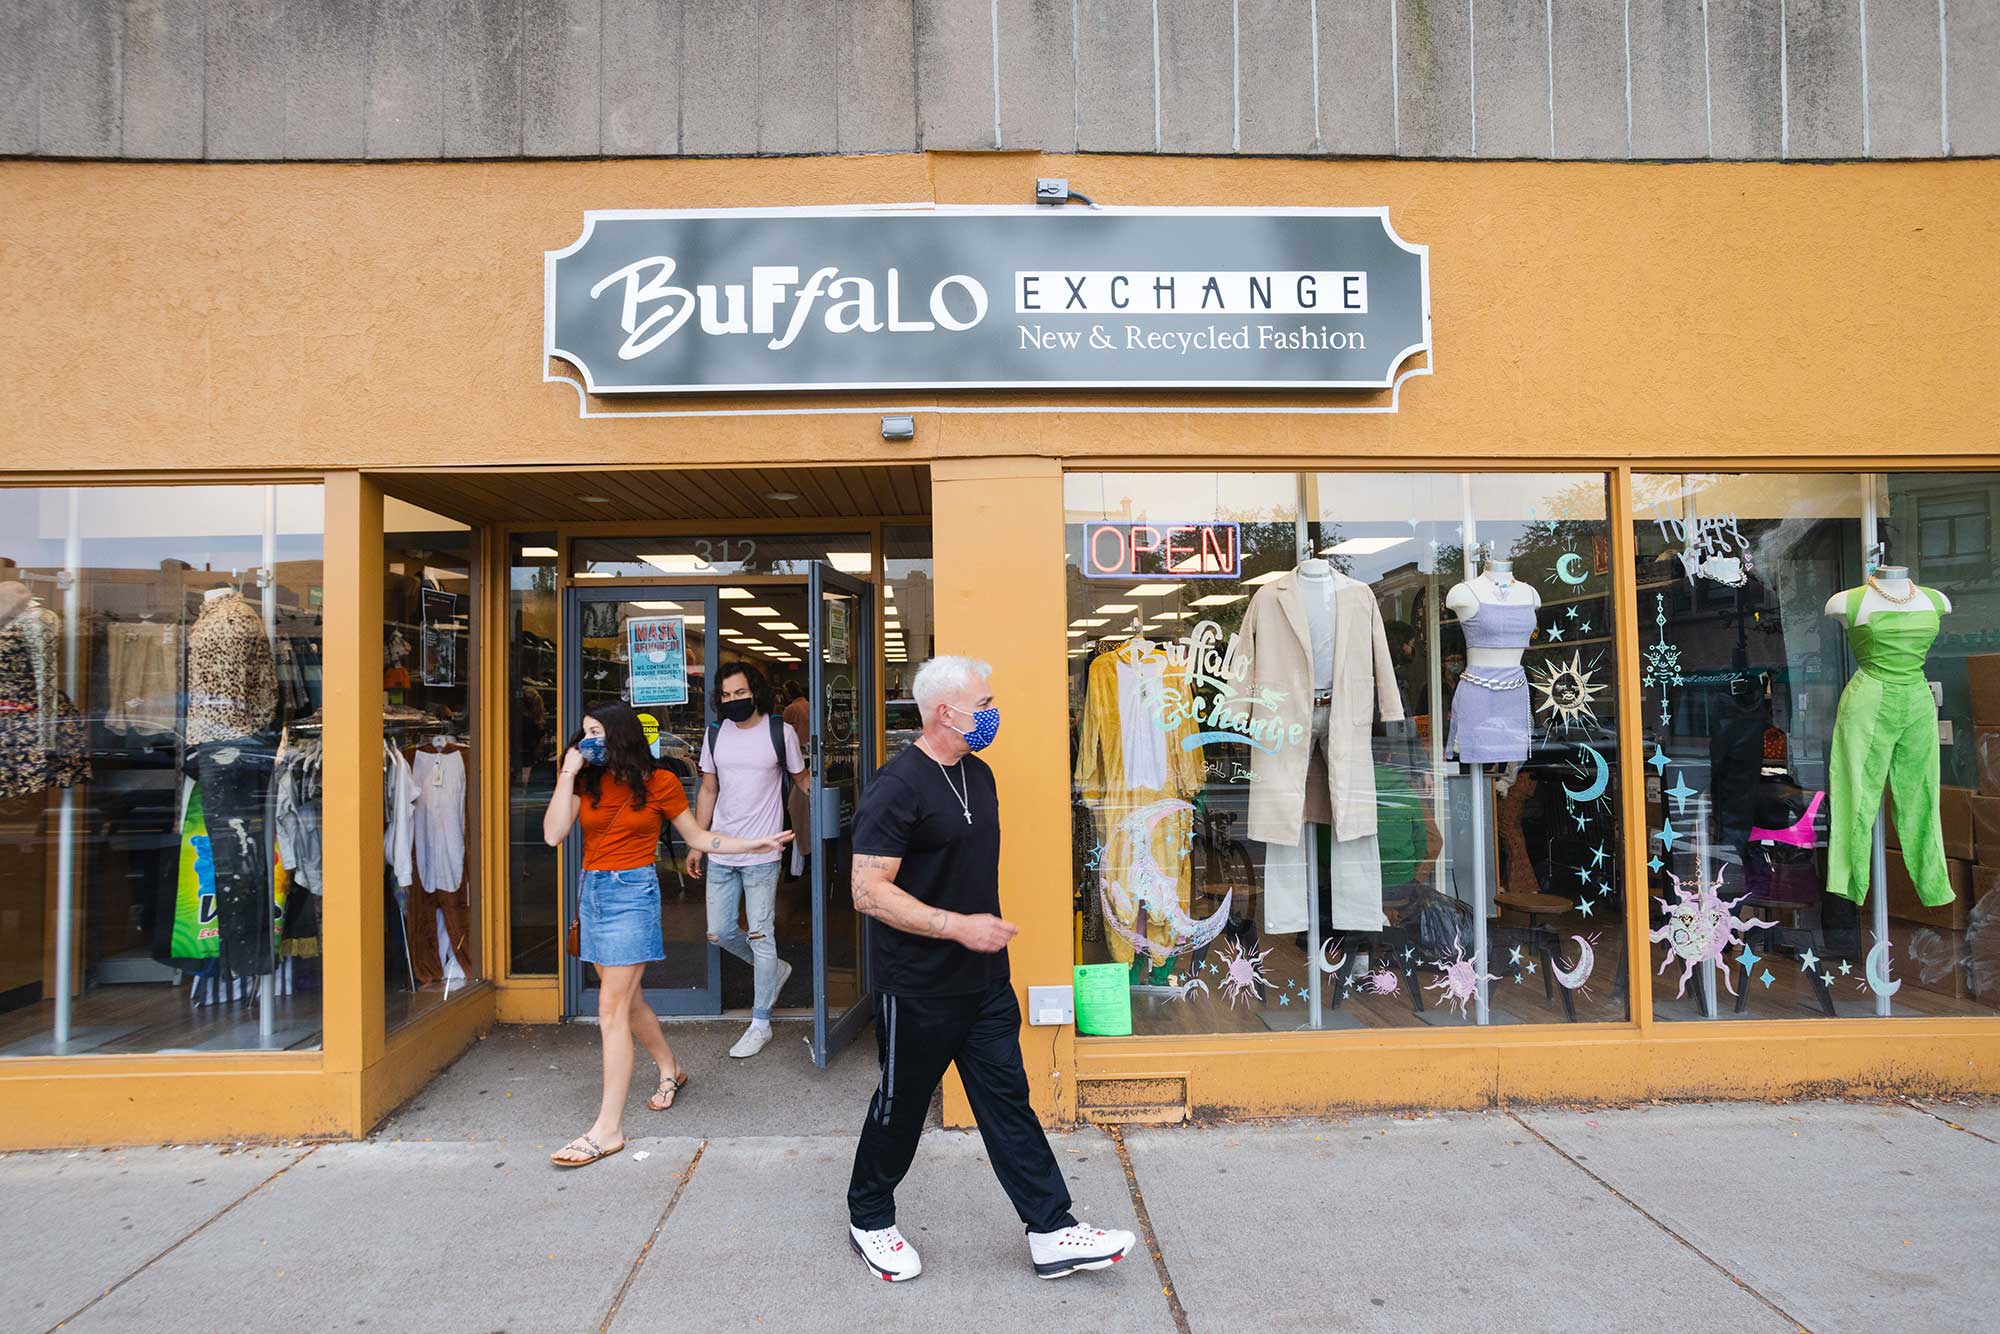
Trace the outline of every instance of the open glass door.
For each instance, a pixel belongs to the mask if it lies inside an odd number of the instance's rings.
[[[709,713],[709,685],[717,664],[716,591],[712,587],[667,586],[655,587],[571,588],[566,601],[563,741],[579,727],[585,710],[607,700],[631,702],[660,765],[680,779],[692,809],[699,785],[698,760]],[[665,960],[648,965],[644,975],[645,997],[659,1014],[708,1015],[721,1013],[721,951],[707,940],[705,891],[701,882],[685,876],[679,835],[668,825],[657,847],[655,865],[660,883]],[[595,1014],[596,970],[570,959],[565,1002],[568,1014]],[[564,849],[564,923],[575,919],[581,849],[581,834],[573,831]]]
[[[875,730],[869,702],[874,700],[873,589],[823,563],[814,563],[809,574],[809,603],[812,609],[810,653],[812,852],[814,998],[813,1061],[820,1068],[864,1026],[870,1011],[866,920],[853,906],[850,884],[854,819],[863,788],[875,771]]]

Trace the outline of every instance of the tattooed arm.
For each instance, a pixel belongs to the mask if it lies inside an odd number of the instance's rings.
[[[959,914],[925,904],[893,883],[902,861],[897,857],[857,854],[853,859],[851,878],[853,900],[857,911],[908,934],[953,941],[977,952],[996,953],[1017,933],[1018,927],[990,914]]]
[[[671,820],[673,825],[691,850],[704,853],[751,854],[782,850],[794,837],[790,830],[766,839],[748,839],[714,833],[692,811],[685,809]]]

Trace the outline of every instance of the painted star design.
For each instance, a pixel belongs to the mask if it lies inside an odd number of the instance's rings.
[[[1524,966],[1527,973],[1531,975],[1535,974],[1538,970],[1538,963],[1531,959],[1526,961]]]
[[[1522,963],[1522,948],[1518,946],[1510,948],[1510,964],[1517,966]]]
[[[1677,770],[1677,782],[1673,788],[1666,789],[1664,795],[1675,799],[1677,813],[1684,813],[1686,800],[1699,794],[1699,790],[1688,786],[1685,781],[1684,772]]]
[[[1656,744],[1654,754],[1645,762],[1650,766],[1654,767],[1659,775],[1663,777],[1665,769],[1670,762],[1663,749]]]
[[[1819,961],[1818,956],[1810,948],[1800,957],[1801,971],[1808,972],[1813,970]]]
[[[1587,815],[1580,811],[1572,814],[1572,818],[1576,826],[1579,831],[1583,830],[1588,827],[1589,819]]]
[[[1291,996],[1287,994],[1281,993],[1278,998],[1280,1006],[1289,1006],[1291,1003]]]
[[[1590,874],[1589,868],[1579,867],[1576,872],[1579,882],[1587,884],[1589,880]]]
[[[1850,975],[1852,969],[1851,962],[1844,960],[1839,963],[1838,968],[1839,973],[1844,977]]]
[[[1760,975],[1758,979],[1764,987],[1768,989],[1772,984],[1775,979],[1770,971],[1766,969]]]
[[[1592,849],[1593,867],[1600,866],[1604,863],[1608,855],[1604,846],[1600,844]]]
[[[1826,971],[1821,973],[1820,977],[1823,984],[1829,987],[1833,984],[1833,977],[1830,971]]]
[[[1650,870],[1656,873],[1661,869],[1664,863],[1656,853],[1647,864]]]
[[[1663,845],[1664,850],[1671,855],[1675,842],[1687,836],[1674,829],[1669,818],[1663,822],[1663,828],[1657,835]]]
[[[1578,900],[1577,906],[1577,910],[1582,916],[1587,918],[1591,916],[1593,911],[1593,904],[1589,899]]]
[[[1552,642],[1562,641],[1564,637],[1562,628],[1559,624],[1549,628],[1547,633],[1548,639]]]
[[[1742,948],[1738,958],[1739,964],[1745,969],[1747,975],[1761,960],[1761,956],[1756,955],[1747,943]]]
[[[1567,618],[1573,620],[1577,618],[1578,614],[1578,607],[1573,604],[1567,609]]]
[[[1581,633],[1587,636],[1591,632],[1591,627],[1590,623],[1586,621],[1581,623],[1579,628]]]

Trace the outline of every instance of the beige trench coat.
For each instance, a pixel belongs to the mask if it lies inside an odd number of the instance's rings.
[[[1289,728],[1298,724],[1304,740],[1280,743],[1276,755],[1252,747],[1248,836],[1254,840],[1294,847],[1299,843],[1307,813],[1307,774],[1312,741],[1313,685],[1310,633],[1299,579],[1295,572],[1260,589],[1252,599],[1243,624],[1251,653],[1251,680],[1255,691],[1277,695],[1272,711]],[[1376,791],[1370,738],[1378,707],[1383,722],[1402,721],[1404,715],[1379,605],[1368,585],[1340,576],[1335,595],[1335,654],[1325,768],[1335,837],[1343,842],[1377,833]]]

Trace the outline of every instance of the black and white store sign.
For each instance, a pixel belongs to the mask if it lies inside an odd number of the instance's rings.
[[[1383,208],[1313,210],[1053,208],[991,208],[590,212],[575,244],[546,254],[545,352],[576,367],[593,394],[768,390],[1191,387],[1363,390],[1390,387],[1403,364],[1430,347],[1428,251],[1398,239]]]

